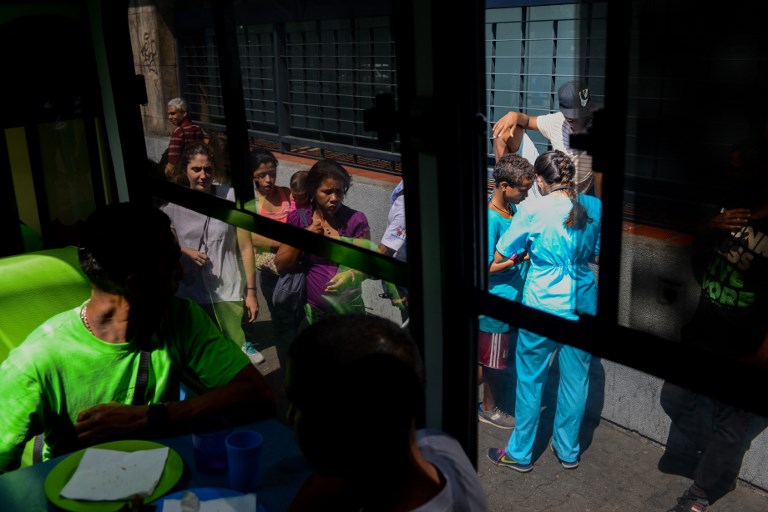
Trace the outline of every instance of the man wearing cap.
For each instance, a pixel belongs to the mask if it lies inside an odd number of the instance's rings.
[[[570,148],[570,135],[586,128],[592,118],[592,108],[589,90],[577,81],[570,81],[561,85],[558,91],[559,112],[540,116],[530,116],[521,112],[509,112],[495,123],[493,132],[495,157],[497,161],[504,154],[517,152],[526,129],[539,131],[550,143],[553,149],[563,151],[570,156],[576,167],[574,181],[577,192],[601,196],[602,174],[593,172],[592,165],[592,157],[583,151]],[[518,126],[525,130],[517,130]]]

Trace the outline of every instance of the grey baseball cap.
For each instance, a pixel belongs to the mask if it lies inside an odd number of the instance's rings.
[[[580,81],[570,81],[561,85],[558,91],[559,109],[566,118],[579,119],[588,117],[592,114],[591,101],[589,90]]]

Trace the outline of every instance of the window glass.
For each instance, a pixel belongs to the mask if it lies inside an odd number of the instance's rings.
[[[660,6],[637,12],[632,37],[628,89],[627,138],[622,266],[623,273],[619,323],[672,340],[680,340],[723,351],[712,338],[729,338],[730,349],[724,354],[742,358],[755,351],[765,336],[764,321],[757,321],[765,287],[765,225],[761,219],[766,195],[764,166],[766,110],[759,100],[766,84],[756,69],[765,61],[764,46],[755,16],[727,11],[725,20],[705,16],[696,27],[719,26],[722,21],[739,19],[738,26],[727,23],[721,46],[700,51],[697,37],[672,33],[657,42],[642,36],[644,24],[651,18],[669,25],[682,19],[679,11]],[[717,123],[697,105],[710,101],[712,93],[728,102],[715,110],[725,112]],[[705,70],[705,82],[717,85],[711,89],[690,88],[689,73],[700,75]],[[715,125],[717,137],[700,136]],[[673,118],[682,121],[672,129]]]
[[[82,118],[41,124],[37,128],[41,153],[44,180],[52,231],[55,233],[55,244],[68,243],[77,238],[71,234],[95,207],[95,196],[89,156],[88,135]]]
[[[261,15],[250,6],[238,3],[235,29],[248,145],[242,157],[244,178],[250,179],[250,152],[257,148],[314,159],[335,158],[358,167],[382,172],[398,182],[401,173],[396,141],[379,141],[375,131],[363,129],[363,113],[376,106],[377,95],[386,94],[393,98],[396,106],[396,65],[387,7],[371,8],[369,12],[380,11],[380,15],[353,18],[343,9],[338,9],[339,16],[319,21],[315,18],[289,17],[277,12]],[[210,145],[214,152],[214,182],[239,188],[233,181],[232,151],[240,151],[242,140],[234,148],[226,133],[233,120],[226,119],[219,63],[220,43],[227,38],[217,37],[213,23],[215,7],[211,3],[175,2],[170,5],[151,3],[128,9],[136,71],[144,76],[148,91],[148,103],[142,107],[146,147],[154,176],[184,182],[183,172],[176,168],[183,148],[187,143],[201,141]],[[182,98],[184,111],[168,104],[174,98]],[[238,190],[244,203],[251,199],[251,190]],[[384,223],[390,205],[388,201],[383,208]]]
[[[16,225],[21,227],[22,238],[17,238],[14,233],[7,233],[3,245],[3,254],[79,244],[81,224],[96,205],[116,194],[115,184],[108,175],[111,168],[102,121],[103,117],[98,74],[91,49],[92,42],[83,13],[78,8],[66,12],[46,9],[27,11],[8,8],[0,32],[0,39],[5,47],[16,49],[8,54],[7,67],[15,70],[15,80],[5,80],[3,92],[7,100],[0,121],[0,146],[7,149],[7,160],[2,169],[6,183],[3,202],[9,226]],[[66,80],[50,80],[54,76],[66,76]],[[79,59],[71,60],[71,55],[79,55]]]
[[[276,111],[277,109],[274,59],[275,48],[273,42],[273,35],[274,27],[270,25],[240,25],[238,29],[238,47],[240,51],[241,70],[243,78],[243,93],[249,129],[257,129],[261,127],[275,127],[277,120]]]
[[[690,22],[684,9],[663,5],[648,9],[638,5],[633,10],[629,72],[625,179],[618,323],[669,341],[689,344],[692,353],[712,351],[720,357],[739,358],[749,364],[764,365],[759,350],[765,340],[766,324],[753,315],[764,288],[762,214],[766,181],[755,164],[765,152],[765,108],[753,108],[765,86],[755,71],[766,57],[755,12],[729,11],[726,44],[701,52],[697,50],[707,31],[726,21],[704,14],[695,20],[701,32],[657,37],[668,26]],[[575,434],[584,465],[588,455],[598,449],[626,451],[625,442],[641,447],[631,467],[646,476],[661,509],[673,508],[678,498],[685,500],[694,478],[720,507],[737,509],[752,498],[735,485],[736,476],[761,488],[764,484],[762,473],[754,470],[763,458],[766,421],[735,406],[613,362],[592,357],[588,369],[588,390],[580,401],[584,414],[579,432]],[[576,395],[566,397],[575,359],[566,357],[573,349],[521,329],[509,346],[506,369],[500,370],[505,382],[493,396],[501,411],[494,420],[484,409],[478,410],[479,429],[478,452],[484,459],[517,458],[518,469],[531,461],[542,481],[555,481],[574,459],[562,421]],[[546,54],[544,41],[522,55],[521,111],[539,116],[558,111],[558,87],[569,80],[586,79],[594,107],[605,105],[606,5],[589,3],[574,10],[567,6],[519,8],[531,32],[522,36],[546,39],[556,51]],[[718,98],[729,98],[716,119],[695,105],[709,104],[712,88],[691,88],[689,76],[700,76],[704,69],[707,83],[717,84]],[[550,302],[553,283],[528,296],[539,276],[528,271],[521,297],[538,308]],[[610,495],[600,497],[602,503],[627,503],[619,482],[638,480],[611,464]],[[507,497],[522,480],[499,482],[500,472],[491,463],[478,463],[479,473],[490,489],[504,484]],[[520,204],[506,233],[519,232],[532,211],[537,210],[529,197]],[[717,449],[721,433],[732,427],[739,429],[736,450]],[[551,148],[550,140],[538,132],[526,131],[540,154]],[[505,57],[497,52],[488,56],[489,85],[498,79],[493,63]],[[531,496],[525,505],[533,508],[551,502],[554,494]],[[716,453],[726,458],[732,470],[727,478],[720,471],[722,464],[708,459]],[[488,25],[502,23],[503,11],[489,8]],[[577,245],[590,246],[588,228],[570,240]],[[590,314],[588,299],[576,299],[575,312]],[[490,105],[494,123],[506,113],[502,107]],[[504,508],[501,495],[491,497],[491,508]],[[487,382],[479,387],[481,405],[486,403]],[[589,268],[598,282],[601,267],[591,262]],[[532,421],[538,420],[536,437],[528,435]],[[508,432],[509,415],[514,416],[515,433]],[[488,290],[497,290],[490,271]],[[753,504],[758,509],[765,506],[763,496]],[[548,378],[533,378],[535,368]],[[646,492],[632,484],[630,493]],[[713,137],[704,135],[710,128],[718,133]],[[746,214],[741,203],[757,214]],[[751,22],[735,21],[746,15]],[[662,498],[655,491],[667,488]],[[707,422],[706,434],[698,427]],[[554,357],[540,359],[546,351]]]
[[[299,328],[328,314],[364,313],[385,317],[401,325],[408,326],[407,290],[357,269],[305,250],[292,255],[289,247],[258,234],[244,230],[181,205],[157,198],[157,203],[170,217],[181,246],[184,275],[177,293],[199,303],[236,344],[241,346],[255,364],[266,372],[275,388],[280,390],[287,348]],[[393,242],[386,236],[387,220],[379,215],[388,210],[398,183],[392,181],[375,184],[356,181],[354,168],[347,194],[342,194],[333,187],[345,185],[334,179],[322,179],[314,189],[314,197],[308,202],[300,195],[301,187],[291,183],[312,168],[311,162],[278,158],[273,153],[257,149],[254,153],[260,163],[253,175],[258,188],[254,200],[245,205],[245,209],[280,222],[301,227],[317,221],[322,236],[378,251],[381,239],[404,252],[404,247]],[[307,276],[307,297],[296,308],[275,304],[273,299],[279,271],[302,269]],[[234,192],[229,186],[212,183],[208,188],[198,187],[198,192],[233,200]],[[390,230],[392,239],[404,238],[404,231]],[[337,163],[329,163],[334,173],[347,171]],[[332,255],[346,251],[343,245],[332,249]],[[321,209],[326,213],[321,222],[316,212]],[[207,162],[194,162],[193,167],[205,166]]]

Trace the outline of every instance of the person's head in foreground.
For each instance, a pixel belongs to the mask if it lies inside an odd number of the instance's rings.
[[[300,447],[318,472],[331,476],[344,476],[357,470],[355,466],[368,464],[361,460],[355,443],[374,439],[378,448],[389,445],[392,450],[408,445],[415,419],[423,404],[423,377],[421,357],[416,346],[405,331],[390,321],[378,316],[356,315],[334,315],[302,331],[290,346],[287,366],[286,388],[290,402],[289,421],[293,424]],[[364,429],[349,419],[349,411],[360,407],[374,411],[377,419]],[[376,432],[385,436],[382,440],[376,437]]]
[[[289,349],[285,385],[290,405],[288,416],[300,448],[315,471],[295,500],[291,510],[412,510],[426,503],[452,503],[452,510],[471,510],[455,500],[481,505],[479,509],[484,511],[485,497],[475,471],[456,441],[436,431],[431,431],[433,441],[425,442],[420,432],[418,439],[415,423],[424,406],[424,377],[422,360],[416,345],[408,333],[390,320],[363,314],[327,316],[300,333]],[[353,411],[368,410],[371,415],[365,424],[355,421]]]

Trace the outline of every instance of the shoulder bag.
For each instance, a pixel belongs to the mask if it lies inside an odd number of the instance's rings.
[[[294,267],[289,270],[279,273],[273,293],[272,298],[273,305],[276,307],[291,310],[297,310],[302,307],[306,302],[306,266],[303,260],[303,252]],[[299,212],[305,225],[308,225],[304,209],[300,209]]]

